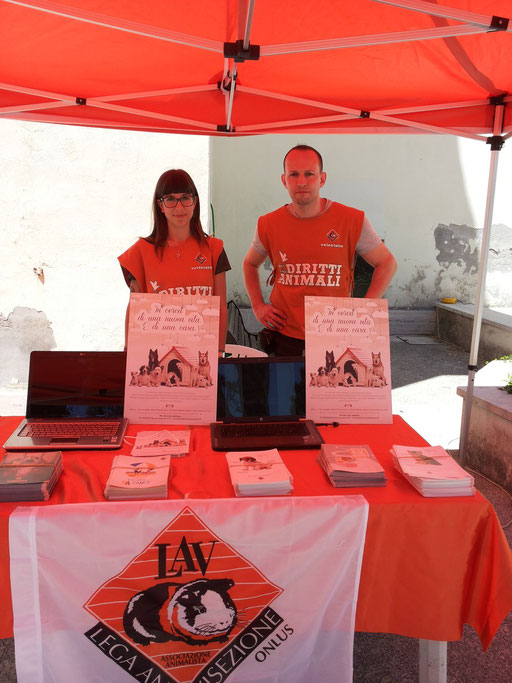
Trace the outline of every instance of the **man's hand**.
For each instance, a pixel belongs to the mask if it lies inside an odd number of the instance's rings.
[[[249,297],[254,314],[260,323],[269,329],[280,330],[286,325],[286,316],[281,310],[269,303],[266,303],[263,298],[259,276],[259,269],[267,257],[262,254],[252,246],[251,246],[243,262],[243,272],[246,289]]]
[[[253,307],[254,314],[261,324],[270,329],[280,330],[286,325],[286,315],[281,310],[269,303],[262,302]]]

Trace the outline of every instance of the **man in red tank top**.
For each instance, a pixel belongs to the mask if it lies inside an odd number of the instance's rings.
[[[266,336],[272,336],[274,355],[301,355],[304,350],[304,296],[309,295],[350,296],[352,292],[354,267],[356,254],[360,254],[375,270],[366,297],[381,298],[398,267],[394,257],[377,235],[362,211],[320,197],[320,191],[326,180],[322,158],[318,151],[308,145],[298,145],[290,150],[284,158],[282,180],[292,202],[275,211],[260,217],[253,242],[243,262],[243,270],[246,289],[256,318],[270,331]],[[273,287],[269,303],[264,302],[258,271],[268,256],[272,262],[273,272],[269,280]]]

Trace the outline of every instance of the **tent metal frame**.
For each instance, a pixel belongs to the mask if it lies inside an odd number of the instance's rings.
[[[499,152],[504,142],[512,136],[512,124],[506,129],[504,125],[504,109],[512,100],[511,96],[487,99],[370,111],[244,86],[238,83],[238,63],[250,59],[267,58],[306,52],[316,52],[395,43],[443,39],[502,31],[512,33],[512,25],[508,18],[478,14],[423,0],[372,0],[376,2],[460,23],[425,29],[282,44],[251,46],[250,37],[256,0],[238,0],[238,35],[244,35],[235,45],[238,52],[232,53],[233,45],[84,10],[48,0],[0,0],[4,2],[90,24],[219,54],[225,58],[222,75],[218,84],[202,84],[144,92],[117,94],[89,98],[0,83],[0,88],[31,97],[27,103],[0,108],[0,118],[15,118],[22,113],[25,120],[95,126],[193,134],[245,135],[262,132],[312,132],[311,125],[321,125],[323,133],[340,133],[340,129],[328,125],[353,120],[355,132],[361,118],[398,126],[402,130],[454,135],[491,144],[491,154],[471,348],[468,367],[468,386],[461,428],[460,459],[463,465],[465,459],[480,334]],[[224,96],[225,122],[221,125],[124,105],[124,101],[202,93],[217,90]],[[250,126],[235,126],[235,92],[302,105],[305,109],[304,116],[291,120],[263,122]],[[485,107],[494,106],[494,122],[492,135],[433,125],[414,120],[413,114],[471,107]],[[420,668],[426,681],[425,671],[429,670],[428,680],[446,681],[446,644],[420,640]],[[122,123],[105,118],[86,121],[78,116],[62,119],[52,114],[53,110],[74,106],[100,109],[140,117],[140,122]],[[179,124],[179,128],[173,129],[163,123]],[[387,126],[386,132],[394,132],[398,129]],[[318,110],[326,110],[325,116],[318,115]],[[428,667],[435,661],[435,672]],[[34,102],[34,97],[45,101]],[[307,116],[308,106],[313,111]],[[359,124],[357,132],[364,130]],[[148,119],[162,124],[149,123]]]
[[[335,50],[400,42],[420,41],[500,31],[512,32],[512,24],[507,18],[479,14],[422,0],[372,0],[376,2],[461,23],[434,28],[293,43],[258,46],[257,57],[250,56],[250,37],[256,0],[239,0],[238,32],[244,36],[238,42],[239,54],[227,56],[227,44],[232,51],[233,45],[84,10],[49,0],[0,0],[5,2],[91,24],[221,54],[225,57],[222,77],[218,84],[205,84],[143,92],[118,94],[89,98],[0,83],[0,88],[45,100],[0,108],[0,117],[13,117],[23,113],[25,119],[49,122],[58,122],[51,110],[74,106],[94,108],[126,114],[142,118],[139,124],[126,124],[127,129],[156,130],[143,120],[150,120],[179,124],[181,133],[232,134],[240,135],[267,132],[276,133],[321,125],[324,132],[340,132],[335,129],[328,129],[327,125],[351,120],[368,119],[414,131],[454,135],[491,144],[491,155],[471,346],[468,368],[467,394],[462,417],[459,456],[461,463],[465,460],[480,335],[499,151],[512,132],[504,129],[504,107],[512,101],[512,96],[479,100],[369,111],[245,86],[237,84],[238,63],[249,59],[316,51]],[[225,99],[225,124],[221,125],[123,105],[121,101],[166,97],[207,92],[220,90]],[[325,110],[331,113],[322,116],[317,114],[290,120],[274,121],[234,127],[233,122],[236,92],[300,105],[313,110]],[[410,115],[424,112],[473,107],[482,107],[494,104],[494,122],[492,136],[415,121]],[[91,125],[115,125],[107,120],[91,120]],[[70,117],[65,123],[83,124],[83,119]],[[166,126],[156,129],[168,132]]]
[[[293,43],[257,46],[257,56],[251,55],[250,37],[256,0],[239,0],[238,29],[243,38],[233,45],[72,7],[50,0],[0,0],[4,2],[90,24],[222,54],[225,58],[222,78],[218,84],[205,84],[144,92],[128,93],[89,98],[0,83],[0,88],[46,100],[0,108],[0,117],[13,117],[20,113],[37,121],[57,122],[51,110],[75,106],[95,108],[183,126],[176,132],[215,134],[251,134],[265,131],[275,133],[317,125],[325,126],[324,132],[331,132],[326,125],[352,120],[369,119],[414,131],[454,135],[491,144],[491,155],[470,355],[468,366],[468,386],[461,427],[460,460],[464,464],[466,453],[482,316],[488,255],[499,151],[512,132],[504,129],[504,106],[512,101],[512,97],[445,103],[426,106],[386,109],[370,111],[244,86],[237,83],[238,70],[237,63],[250,59],[314,51],[335,50],[400,42],[420,41],[500,31],[512,32],[512,24],[508,18],[484,15],[422,0],[372,0],[379,3],[459,22],[453,25],[424,29]],[[221,125],[123,105],[121,101],[175,96],[218,90],[225,97],[225,124]],[[281,101],[330,112],[323,116],[317,114],[290,120],[274,121],[234,127],[233,120],[236,92]],[[415,121],[410,115],[417,113],[471,107],[488,106],[494,104],[494,122],[492,136]],[[138,124],[126,124],[131,129],[156,130],[143,120]],[[112,121],[91,121],[91,125],[113,125]],[[70,117],[65,123],[83,123],[82,119]],[[239,54],[232,55],[233,46]],[[161,131],[169,130],[162,125]]]

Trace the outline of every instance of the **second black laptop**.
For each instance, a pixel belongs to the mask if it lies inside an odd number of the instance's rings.
[[[221,451],[242,450],[261,450],[270,448],[289,449],[298,449],[319,447],[323,439],[313,421],[305,419],[305,369],[303,357],[247,357],[219,359],[218,383],[217,422],[211,425],[212,449]]]

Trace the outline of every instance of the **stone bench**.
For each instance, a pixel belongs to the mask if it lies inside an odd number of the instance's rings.
[[[475,374],[470,424],[465,463],[505,488],[512,493],[512,395],[501,389],[507,382],[508,374],[512,373],[512,361],[500,361],[494,360]],[[467,386],[457,388],[457,394],[466,400]]]
[[[490,361],[504,355],[512,354],[512,309],[508,308],[494,309],[484,308],[482,314],[482,322],[478,354],[479,358]],[[437,315],[436,336],[440,339],[470,353],[474,315],[474,305],[461,303],[445,304],[438,302],[436,306]]]

